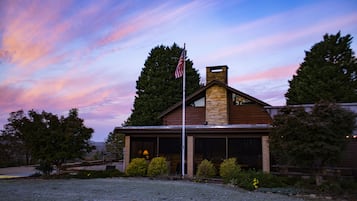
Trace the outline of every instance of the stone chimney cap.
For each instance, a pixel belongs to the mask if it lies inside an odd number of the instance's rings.
[[[220,65],[222,66],[210,66],[206,67],[206,84],[207,84],[215,80],[220,81],[226,84],[228,84],[228,66],[224,65]]]
[[[217,66],[207,66],[206,68],[213,70],[217,70],[222,69],[223,71],[224,67],[226,69],[228,69],[228,66],[226,65],[221,65]]]

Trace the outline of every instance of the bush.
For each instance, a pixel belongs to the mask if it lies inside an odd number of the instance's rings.
[[[220,175],[223,179],[225,183],[227,183],[231,181],[233,179],[237,177],[241,169],[239,165],[237,164],[236,159],[237,158],[228,158],[230,159],[226,159],[221,163],[219,173]]]
[[[283,179],[279,177],[266,173],[261,172],[261,171],[258,172],[251,170],[247,171],[241,171],[238,175],[238,176],[231,180],[233,184],[245,189],[249,190],[253,190],[259,187],[272,188],[281,187],[285,187],[286,185],[283,181]]]
[[[254,176],[246,171],[241,171],[238,176],[231,180],[231,182],[232,184],[248,190],[255,190],[255,186],[253,184]]]
[[[166,161],[167,160],[163,157],[156,157],[152,159],[148,167],[148,176],[157,176],[164,175],[168,173],[168,167]]]
[[[284,179],[281,177],[276,176],[271,174],[262,172],[263,171],[257,171],[259,172],[252,171],[253,176],[259,180],[259,185],[260,187],[269,188],[284,187],[286,186],[285,179]]]
[[[200,178],[210,178],[216,175],[216,170],[212,162],[209,161],[205,159],[199,165],[197,169],[197,171],[196,176]]]
[[[126,174],[129,176],[146,176],[147,168],[148,165],[147,164],[146,160],[143,158],[134,158],[129,164],[127,168],[126,169]]]
[[[319,186],[315,186],[315,188],[319,191],[323,193],[335,194],[339,195],[346,194],[356,194],[357,190],[357,183],[352,177],[351,179],[347,178],[328,178],[323,184]]]
[[[51,174],[54,169],[52,165],[49,161],[41,161],[38,167],[34,168],[40,171],[45,175],[47,176]]]

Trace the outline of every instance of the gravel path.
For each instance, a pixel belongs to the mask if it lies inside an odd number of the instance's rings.
[[[4,168],[0,168],[0,179],[3,175],[3,177],[27,177],[36,173],[37,172],[38,172],[35,168],[35,166],[21,166],[19,167],[14,167]]]
[[[4,180],[0,180],[0,200],[12,201],[13,200],[20,200],[24,201],[31,200],[45,201],[49,200],[53,201],[60,200],[76,201],[83,200],[89,201],[99,200],[103,201],[112,200],[135,201],[158,200],[190,200],[205,201],[209,200],[230,201],[302,201],[303,199],[294,197],[290,197],[276,194],[256,192],[252,192],[240,189],[217,184],[207,184],[184,181],[151,180],[146,178],[114,178],[112,179],[96,179],[82,180],[78,179],[60,180],[24,179]]]

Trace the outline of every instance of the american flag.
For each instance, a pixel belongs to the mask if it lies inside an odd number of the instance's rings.
[[[185,50],[183,50],[179,59],[178,64],[175,71],[175,78],[179,78],[183,76],[184,67],[185,57]]]

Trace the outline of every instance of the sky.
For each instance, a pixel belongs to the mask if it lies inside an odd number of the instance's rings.
[[[114,128],[121,125],[129,116],[133,107],[136,83],[150,51],[158,45],[172,46],[175,42],[181,47],[186,44],[188,59],[192,60],[201,77],[201,82],[205,84],[206,66],[228,65],[228,85],[274,106],[285,105],[284,95],[289,87],[288,83],[304,59],[305,53],[316,43],[323,41],[323,34],[336,34],[339,30],[343,36],[349,34],[354,37],[351,48],[357,52],[357,0],[330,0],[295,0],[288,1],[260,0],[182,1],[98,0],[33,0],[0,0],[0,130],[6,122],[10,112],[21,110],[27,111],[32,109],[67,116],[70,108],[78,108],[80,118],[84,119],[85,125],[95,130],[92,137],[92,141],[104,141]]]

